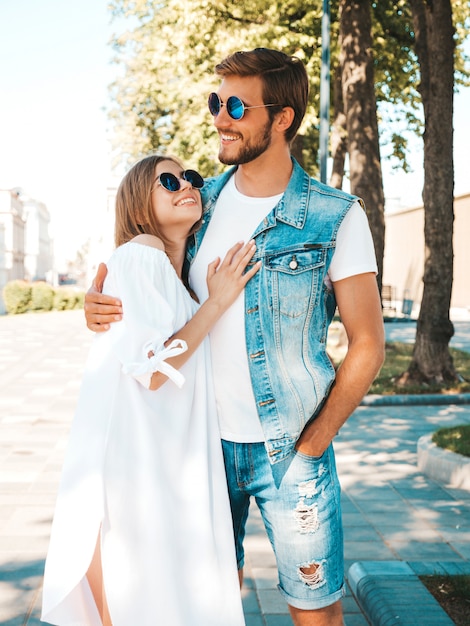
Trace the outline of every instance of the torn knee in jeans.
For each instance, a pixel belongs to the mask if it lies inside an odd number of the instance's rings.
[[[321,562],[319,563],[308,563],[304,565],[299,566],[299,576],[300,580],[310,587],[313,588],[319,587],[325,583],[324,576],[324,572],[323,563]]]

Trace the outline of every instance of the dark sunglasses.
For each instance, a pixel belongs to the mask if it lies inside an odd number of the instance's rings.
[[[204,181],[201,175],[196,171],[188,169],[188,170],[183,171],[180,177],[178,177],[172,173],[164,172],[159,175],[156,182],[163,186],[167,190],[170,192],[175,192],[181,189],[181,185],[180,180],[184,180],[190,183],[193,188],[200,189],[204,186]]]
[[[269,104],[246,106],[240,98],[236,96],[231,96],[228,98],[226,103],[223,103],[218,94],[214,92],[209,95],[208,102],[209,112],[215,117],[218,115],[222,107],[225,106],[228,114],[231,118],[238,121],[242,119],[247,109],[262,108],[272,106],[282,106],[278,104]]]

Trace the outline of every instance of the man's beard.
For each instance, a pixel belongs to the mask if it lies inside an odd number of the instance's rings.
[[[239,165],[251,162],[263,154],[268,148],[270,146],[272,134],[272,122],[268,120],[261,132],[261,136],[255,144],[249,144],[243,145],[237,155],[230,157],[224,157],[222,148],[219,152],[219,161],[226,165]]]

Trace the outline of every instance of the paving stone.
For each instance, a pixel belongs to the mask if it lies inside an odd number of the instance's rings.
[[[383,622],[373,622],[375,626],[395,625],[394,611],[383,605],[383,594],[394,600],[396,608],[410,613],[421,608],[406,586],[409,576],[416,577],[419,591],[414,597],[424,598],[417,575],[435,565],[450,573],[465,572],[470,560],[470,492],[440,484],[421,473],[417,466],[417,440],[438,427],[470,422],[470,405],[401,406],[360,406],[335,439],[338,470],[343,489],[342,506],[345,531],[345,571],[349,578],[351,569],[359,563],[370,580],[363,590],[369,589],[371,605]],[[39,626],[41,579],[62,462],[84,365],[92,336],[84,325],[82,310],[38,315],[0,316],[0,426],[2,430],[0,445],[0,623],[10,626]],[[247,525],[245,586],[242,594],[247,626],[293,626],[286,603],[277,589],[277,571],[274,557],[259,514],[253,506]],[[366,626],[369,608],[357,603],[357,580],[343,601],[346,626]],[[470,324],[456,324],[456,340],[464,339],[470,350]],[[419,618],[414,624],[432,625],[434,617],[426,615],[426,619]]]

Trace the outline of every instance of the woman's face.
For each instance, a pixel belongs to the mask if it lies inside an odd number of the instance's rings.
[[[202,217],[202,203],[199,190],[192,187],[189,182],[181,178],[183,171],[180,165],[170,160],[166,160],[158,163],[156,167],[155,177],[156,181],[152,193],[152,204],[155,217],[162,234],[187,236],[192,226]],[[172,173],[179,179],[180,189],[174,192],[168,191],[158,180],[161,173]]]

